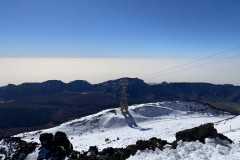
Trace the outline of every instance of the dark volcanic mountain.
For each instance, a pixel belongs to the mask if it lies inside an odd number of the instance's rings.
[[[0,135],[14,134],[26,131],[51,127],[69,120],[95,113],[101,110],[109,108],[114,108],[119,106],[121,87],[119,84],[122,79],[118,79],[93,85],[85,81],[79,80],[68,83],[64,83],[56,80],[52,80],[41,83],[24,83],[20,85],[16,85],[10,84],[0,88]],[[128,94],[129,104],[143,103],[170,100],[168,101],[193,100],[206,102],[227,110],[239,110],[240,102],[240,87],[231,85],[217,85],[205,83],[163,83],[155,85],[150,85],[139,79],[135,78],[129,78]]]

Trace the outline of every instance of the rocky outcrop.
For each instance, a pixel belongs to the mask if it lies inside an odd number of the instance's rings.
[[[52,133],[45,133],[40,135],[40,141],[42,146],[41,146],[39,150],[40,150],[38,159],[47,159],[50,157],[53,159],[63,159],[68,156],[69,156],[72,151],[73,151],[73,147],[69,140],[68,141],[67,135],[63,132],[56,132],[54,136],[53,135]]]
[[[217,134],[217,130],[214,128],[214,124],[212,123],[207,123],[194,128],[181,131],[177,132],[176,135],[176,140],[179,141],[179,140],[186,141],[194,141],[198,140],[203,143],[205,142],[205,138],[210,137],[215,138],[219,137],[218,138],[222,140],[227,140],[232,143],[232,141],[227,137],[222,134],[218,133]]]
[[[68,139],[66,134],[63,132],[56,132],[54,136],[52,133],[44,133],[40,135],[41,146],[39,147],[39,151],[38,160],[49,159],[62,159],[67,158],[71,160],[94,160],[98,159],[103,160],[124,160],[135,154],[139,150],[143,150],[147,149],[154,150],[158,149],[163,150],[165,146],[175,149],[178,145],[177,141],[199,141],[205,144],[205,138],[211,137],[232,142],[229,138],[221,134],[217,133],[217,131],[214,127],[213,123],[209,123],[203,125],[182,131],[176,133],[176,140],[172,143],[168,143],[167,141],[156,138],[155,137],[148,140],[140,140],[135,143],[137,144],[130,145],[125,148],[114,148],[110,147],[106,148],[101,151],[100,152],[96,146],[91,146],[87,152],[82,153],[73,150],[73,146]],[[26,158],[28,154],[32,152],[36,149],[37,143],[28,143],[23,141],[19,138],[13,137],[0,137],[4,142],[6,144],[8,144],[8,151],[3,148],[0,148],[0,154],[4,153],[7,160],[8,159],[12,159],[21,160]]]
[[[176,135],[176,141],[172,143],[173,148],[176,148],[177,144],[177,142],[181,140],[184,141],[197,141],[197,140],[203,143],[205,143],[205,138],[211,137],[214,138],[218,138],[222,140],[226,140],[232,143],[232,140],[231,140],[227,137],[222,134],[216,132],[218,131],[214,128],[214,124],[212,123],[207,123],[194,128],[181,131],[177,132]]]
[[[21,138],[15,137],[1,137],[0,139],[4,140],[1,142],[7,146],[7,148],[0,148],[0,154],[4,155],[5,159],[6,160],[24,160],[28,155],[29,154],[33,152],[36,148],[38,144],[36,143],[29,143],[20,139]]]
[[[70,158],[74,159],[89,160],[101,159],[102,160],[124,160],[130,157],[130,155],[134,155],[138,150],[143,150],[147,149],[154,150],[157,148],[161,150],[163,149],[165,145],[171,146],[174,150],[176,148],[178,144],[177,142],[181,140],[182,141],[197,141],[197,140],[203,143],[205,143],[205,138],[211,137],[214,138],[218,138],[222,140],[226,140],[232,143],[232,141],[227,137],[221,134],[217,133],[217,131],[214,127],[213,123],[209,123],[207,124],[201,125],[197,127],[178,132],[176,134],[176,139],[177,140],[172,143],[168,143],[167,141],[155,138],[156,137],[149,139],[151,140],[141,140],[137,141],[135,145],[130,145],[125,148],[114,148],[110,147],[105,149],[100,152],[98,152],[97,147],[90,147],[89,151],[82,154],[80,154],[76,152],[72,154]]]
[[[158,139],[154,137],[149,140],[141,140],[137,141],[135,145],[130,145],[125,148],[115,148],[109,147],[105,149],[103,149],[100,153],[98,150],[96,146],[94,146],[90,147],[88,151],[81,154],[74,152],[70,155],[70,160],[72,157],[72,159],[91,160],[99,159],[104,160],[124,160],[130,157],[130,155],[136,154],[135,153],[139,150],[143,150],[148,149],[155,150],[156,148],[163,149],[163,145],[164,146],[169,143],[168,142],[164,140]]]

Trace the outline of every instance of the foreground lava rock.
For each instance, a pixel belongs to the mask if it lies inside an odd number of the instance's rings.
[[[125,148],[110,148],[112,147],[107,148],[100,152],[98,152],[97,147],[91,147],[90,147],[89,151],[82,154],[76,154],[76,152],[70,156],[70,159],[93,160],[97,159],[106,160],[124,160],[130,157],[130,155],[134,155],[138,150],[141,150],[150,149],[155,151],[156,148],[163,150],[164,146],[168,143],[174,150],[177,146],[177,142],[181,140],[184,141],[197,141],[197,140],[203,143],[205,143],[205,138],[211,137],[214,138],[218,138],[222,140],[226,140],[232,143],[232,140],[222,134],[217,133],[217,131],[214,127],[214,123],[209,123],[207,124],[201,125],[197,127],[178,132],[176,134],[176,139],[177,140],[172,143],[171,144],[164,140],[158,139],[154,137],[149,140],[141,140],[137,141],[135,145],[130,145]],[[93,149],[94,148],[94,152]]]
[[[97,147],[95,146],[90,147],[89,151],[85,152],[82,154],[75,152],[72,155],[71,153],[70,159],[92,160],[100,159],[103,160],[124,160],[130,157],[130,155],[136,154],[135,153],[139,150],[143,150],[148,149],[155,150],[156,148],[163,149],[163,146],[167,144],[168,144],[168,142],[164,140],[158,139],[154,137],[149,140],[141,140],[137,141],[135,145],[130,145],[125,148],[115,148],[109,147],[99,152],[98,151]]]
[[[0,153],[5,155],[5,160],[24,160],[27,156],[29,154],[33,152],[36,148],[38,144],[34,142],[28,143],[27,142],[22,140],[18,137],[0,137],[0,140],[3,140],[3,144],[7,145],[8,149],[2,148],[0,148]],[[1,160],[1,156],[0,158]]]
[[[63,132],[58,132],[54,135],[51,133],[44,133],[40,135],[40,139],[41,145],[39,149],[38,160],[49,159],[49,160],[58,159],[65,159],[66,157],[71,160],[94,160],[98,159],[103,160],[124,160],[135,154],[139,150],[143,150],[147,149],[154,150],[158,149],[163,150],[165,145],[174,149],[178,146],[178,141],[199,141],[205,144],[205,138],[211,137],[214,138],[218,138],[222,140],[226,140],[232,143],[232,141],[227,137],[221,134],[217,133],[217,131],[214,127],[213,123],[209,123],[190,129],[180,131],[176,133],[176,140],[172,143],[168,143],[167,141],[155,138],[155,137],[148,140],[140,140],[135,143],[137,144],[127,146],[126,148],[111,148],[113,147],[106,148],[99,152],[97,146],[91,146],[87,152],[81,153],[73,150],[73,146],[68,139],[66,134]],[[3,148],[0,148],[0,153],[4,153],[6,159],[22,160],[26,158],[28,154],[29,154],[36,150],[38,143],[28,143],[16,137],[0,137],[8,147],[8,151]]]
[[[182,140],[183,141],[194,141],[198,140],[203,143],[205,143],[205,138],[210,137],[215,138],[219,137],[218,138],[222,140],[226,140],[232,143],[232,140],[231,140],[227,137],[222,134],[217,133],[217,131],[214,127],[214,124],[212,123],[207,123],[194,128],[181,131],[177,132],[176,135],[176,141]]]
[[[68,156],[69,156],[72,151],[73,151],[73,147],[69,140],[68,141],[67,135],[63,132],[56,132],[56,133],[53,137],[53,134],[49,133],[45,133],[40,135],[40,140],[42,147],[40,147],[39,157],[38,158],[39,160],[44,159],[49,159],[47,158],[54,159],[63,159]]]

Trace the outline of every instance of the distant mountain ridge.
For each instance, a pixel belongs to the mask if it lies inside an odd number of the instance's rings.
[[[207,83],[185,83],[187,82],[179,83],[165,83],[150,85],[146,83],[142,80],[137,78],[127,78],[129,82],[128,91],[130,97],[137,98],[146,98],[146,95],[148,95],[150,99],[173,100],[177,100],[177,98],[183,98],[180,100],[187,100],[191,99],[200,100],[206,100],[208,96],[208,98],[216,100],[224,98],[228,98],[232,102],[240,102],[240,86],[236,86],[227,84],[223,85],[218,85]],[[13,100],[25,97],[37,95],[47,95],[65,92],[106,92],[119,95],[121,88],[120,83],[122,79],[112,80],[97,84],[91,84],[84,80],[79,80],[73,81],[69,83],[65,83],[59,80],[50,80],[40,83],[25,83],[17,85],[10,84],[6,86],[0,87],[0,97],[6,101],[9,100]]]
[[[106,109],[119,107],[121,92],[121,87],[119,84],[122,79],[112,80],[97,84],[91,84],[83,80],[78,80],[67,83],[56,80],[51,80],[40,83],[25,83],[18,85],[10,84],[6,86],[0,87],[0,135],[10,135],[33,130],[52,127],[70,120],[96,113],[102,110]],[[156,102],[163,101],[186,101],[191,100],[205,102],[228,111],[233,110],[235,111],[240,110],[240,86],[226,85],[217,85],[206,83],[164,83],[152,85],[146,83],[142,80],[137,78],[126,78],[130,82],[127,89],[128,97],[128,101],[129,105],[135,104]]]
[[[165,82],[160,84],[150,85],[146,83],[142,80],[137,78],[127,78],[129,81],[128,92],[130,100],[132,98],[136,99],[137,98],[153,100],[181,100],[216,101],[226,99],[230,102],[240,102],[240,86],[228,85],[218,85],[207,83],[167,83]],[[97,84],[91,84],[86,81],[82,80],[78,80],[67,83],[57,80],[51,80],[40,83],[25,83],[18,85],[9,84],[9,85],[0,88],[0,98],[6,100],[13,100],[30,96],[43,95],[48,95],[66,92],[100,92],[112,94],[119,96],[121,89],[120,82],[122,79],[112,80]]]
[[[91,84],[86,81],[81,80],[77,80],[69,83],[65,83],[59,80],[50,80],[40,83],[25,83],[18,85],[16,85],[10,84],[6,86],[0,87],[0,94],[3,99],[6,100],[16,99],[28,96],[37,95],[45,95],[57,93],[62,92],[66,90],[73,91],[79,91],[91,88],[92,86]]]

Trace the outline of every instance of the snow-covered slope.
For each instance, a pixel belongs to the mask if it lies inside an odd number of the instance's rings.
[[[16,135],[26,141],[30,142],[32,141],[39,142],[39,136],[43,133],[54,133],[58,131],[62,131],[66,133],[74,147],[74,150],[81,151],[87,151],[90,146],[96,146],[101,150],[107,147],[116,147],[114,148],[125,147],[128,145],[133,144],[138,140],[142,139],[143,140],[149,139],[153,137],[164,139],[170,142],[175,140],[175,134],[176,132],[210,122],[217,122],[232,117],[230,114],[227,114],[203,104],[194,102],[163,102],[159,103],[154,103],[135,105],[129,107],[129,113],[122,114],[119,108],[105,110],[93,115],[85,117],[68,122],[56,127],[40,131],[29,132]],[[220,126],[219,130],[221,130]]]
[[[222,141],[217,139],[208,138],[205,140],[206,144],[204,144],[198,141],[194,142],[181,142],[183,141],[178,142],[178,145],[176,149],[172,149],[167,147],[163,150],[156,149],[155,151],[149,150],[147,149],[142,151],[138,151],[136,154],[131,156],[128,160],[143,160],[147,159],[156,160],[166,160],[164,159],[173,160],[177,160],[175,159],[182,160],[189,159],[200,160],[204,159],[209,160],[214,160],[219,159],[223,160],[227,159],[236,160],[240,160],[240,116],[235,116],[218,122],[216,122],[214,127],[217,129],[218,133],[222,133],[223,134],[235,142],[232,144],[227,143],[226,141]]]
[[[235,142],[240,142],[240,116],[236,116],[231,118],[215,123],[215,127],[219,133],[221,133],[225,135]]]

